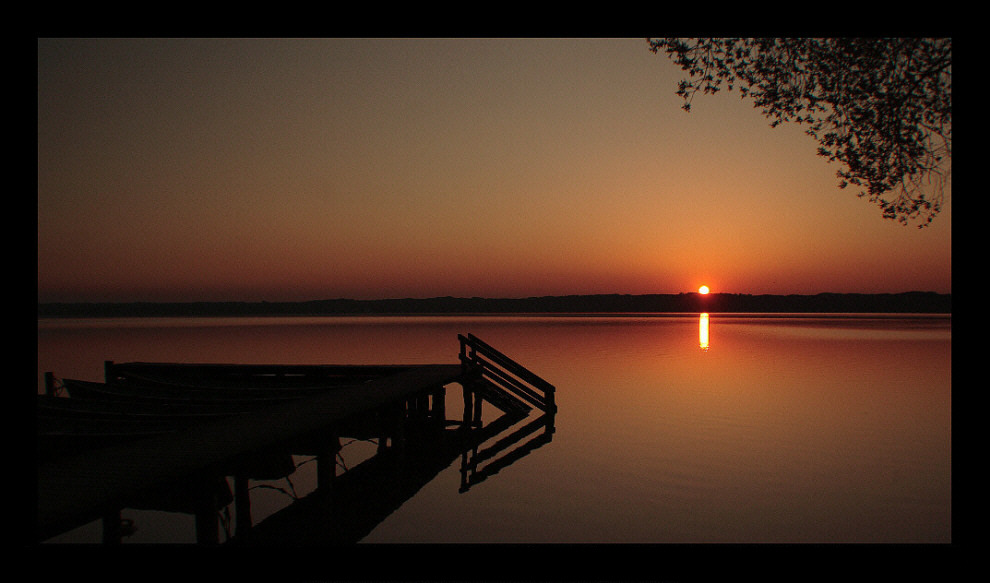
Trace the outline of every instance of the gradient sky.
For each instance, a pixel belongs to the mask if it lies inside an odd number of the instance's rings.
[[[794,124],[775,127],[735,91],[696,97],[690,114],[674,92],[684,73],[665,56],[652,54],[645,39],[179,39],[38,39],[38,301],[289,301],[319,299],[458,296],[513,297],[597,293],[680,293],[708,284],[715,293],[951,292],[951,196],[931,227],[921,229],[882,219],[879,208],[838,187],[837,166],[816,155],[817,143]]]

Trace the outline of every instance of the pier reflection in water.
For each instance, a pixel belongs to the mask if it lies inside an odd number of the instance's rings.
[[[42,541],[89,515],[102,515],[103,543],[118,543],[140,526],[120,515],[123,508],[195,515],[195,541],[203,544],[278,545],[349,543],[358,541],[459,458],[462,494],[551,441],[554,430],[554,387],[473,336],[461,337],[461,364],[390,367],[384,377],[356,385],[346,385],[279,405],[140,440],[77,452],[60,452],[52,440],[65,444],[62,427],[93,420],[95,392],[117,390],[116,398],[140,386],[144,394],[131,397],[146,410],[123,413],[104,404],[104,429],[147,415],[148,407],[165,414],[147,401],[179,388],[188,396],[191,387],[179,384],[149,385],[149,375],[164,371],[213,375],[211,382],[249,373],[254,381],[272,378],[269,369],[278,368],[277,378],[303,377],[328,379],[328,368],[348,370],[347,375],[367,375],[371,367],[301,367],[233,365],[160,365],[107,363],[107,384],[63,380],[69,399],[39,394],[39,407],[47,403],[39,436],[39,452],[45,452],[39,472],[39,526]],[[253,516],[252,498],[266,490],[283,493],[292,502]],[[464,411],[455,419],[448,419],[447,389],[460,385]],[[294,481],[315,466],[315,481],[310,474],[308,493],[298,494]],[[356,443],[374,446],[354,460],[344,449]],[[109,488],[94,487],[86,476],[105,472]],[[257,398],[259,391],[286,390],[271,387],[239,389]],[[71,396],[72,391],[86,389],[90,398]],[[142,477],[141,466],[160,479]],[[231,386],[213,387],[216,393],[230,392]],[[533,406],[544,414],[530,421]],[[313,409],[325,411],[330,418],[314,413]],[[220,444],[234,440],[251,444]],[[402,395],[385,401],[385,394]]]
[[[458,493],[464,493],[552,440],[554,415],[548,412],[525,424],[526,415],[515,411],[503,412],[488,422],[473,414],[482,410],[466,402],[468,421],[444,420],[444,424],[430,422],[430,418],[405,418],[400,431],[403,437],[399,441],[380,442],[376,453],[360,463],[340,473],[321,483],[313,493],[297,500],[255,525],[239,530],[231,540],[231,544],[287,546],[358,542],[444,470],[460,459],[461,484]]]

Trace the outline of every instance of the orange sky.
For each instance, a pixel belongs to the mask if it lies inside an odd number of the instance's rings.
[[[38,301],[239,301],[452,296],[516,297],[592,293],[680,293],[708,283],[714,293],[775,293],[951,291],[951,199],[931,227],[919,230],[882,219],[878,208],[837,186],[836,166],[816,155],[817,143],[797,126],[774,127],[736,91],[696,97],[689,115],[674,92],[683,73],[664,56],[651,53],[644,39],[260,40],[40,40],[38,46]]]

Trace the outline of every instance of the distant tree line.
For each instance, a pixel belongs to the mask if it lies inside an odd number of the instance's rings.
[[[909,292],[896,294],[851,294],[781,295],[717,294],[702,295],[695,293],[631,295],[617,294],[553,296],[502,299],[449,297],[370,300],[335,299],[297,302],[82,303],[39,303],[38,318],[79,317],[149,317],[315,315],[343,315],[541,313],[689,313],[705,312],[830,313],[951,313],[951,295],[928,292]]]

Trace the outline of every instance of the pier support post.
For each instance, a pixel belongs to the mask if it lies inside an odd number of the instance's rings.
[[[384,413],[379,413],[379,423],[380,423],[378,440],[376,454],[380,454],[386,451],[387,449],[389,438],[389,433]]]
[[[405,434],[406,402],[403,402],[391,404],[382,408],[378,412],[378,419],[380,423],[378,445],[376,454],[380,454],[389,449],[398,450],[404,445]]]
[[[334,433],[330,440],[323,446],[317,460],[317,489],[327,493],[331,492],[336,473],[336,460],[337,454],[342,448],[339,437]]]
[[[213,488],[204,489],[203,493],[198,497],[195,518],[196,540],[198,544],[209,545],[214,545],[219,544],[219,519],[217,513],[217,498]]]
[[[473,412],[472,399],[473,394],[472,385],[469,381],[463,384],[463,393],[464,407],[462,429],[469,429],[472,425],[472,416]]]
[[[424,421],[429,418],[430,412],[430,393],[425,392],[417,396],[415,404],[416,414],[417,421]]]
[[[481,419],[483,399],[479,390],[480,382],[473,380],[463,382],[464,404],[463,424],[464,428],[479,427],[482,425]]]
[[[121,520],[121,513],[119,509],[114,511],[109,511],[104,514],[102,518],[102,540],[103,544],[120,544],[122,539]]]
[[[472,421],[474,426],[481,427],[482,425],[482,406],[483,400],[480,395],[476,393],[474,403],[474,412]]]
[[[406,431],[406,412],[404,403],[400,403],[391,409],[392,421],[392,443],[394,450],[401,453],[405,449],[407,436]]]
[[[445,419],[446,415],[446,387],[441,386],[434,394],[433,411],[436,416],[441,419]]]
[[[442,386],[431,393],[431,400],[430,414],[434,426],[440,430],[444,430],[446,423],[446,388]]]
[[[243,536],[249,531],[252,525],[249,485],[249,478],[245,475],[239,474],[234,476],[235,504],[235,517],[236,523],[235,532],[235,536]]]

